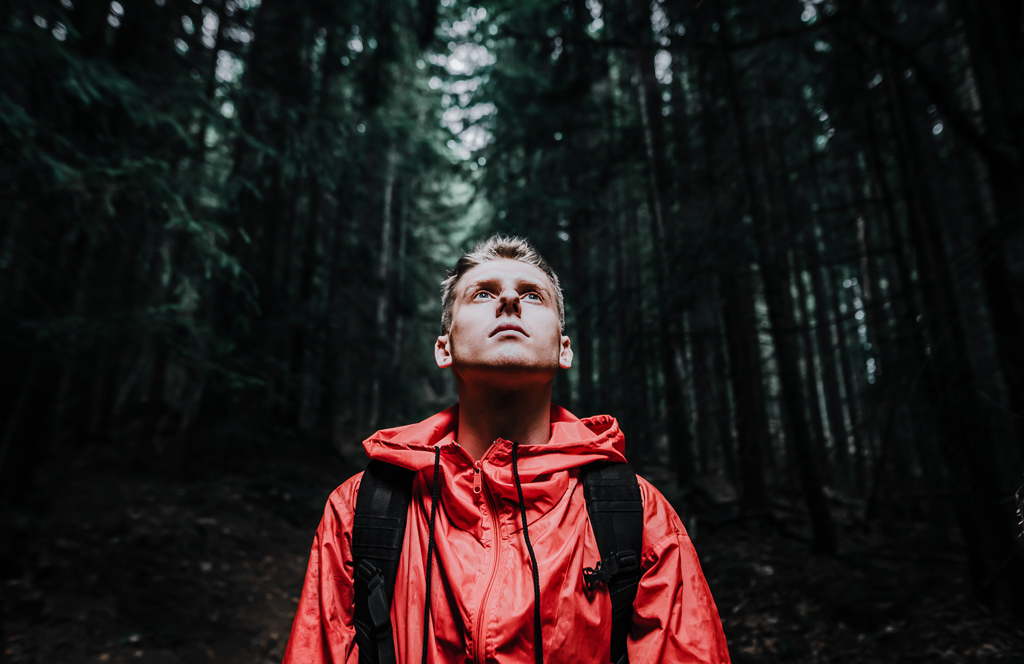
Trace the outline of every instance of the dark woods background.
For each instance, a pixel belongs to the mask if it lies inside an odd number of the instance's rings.
[[[533,0],[529,2],[204,0],[9,0],[0,7],[0,486],[3,503],[3,652],[11,662],[280,660],[313,529],[327,492],[361,465],[359,441],[374,429],[413,421],[453,402],[455,393],[429,353],[439,320],[439,282],[460,251],[495,230],[529,236],[562,275],[577,366],[559,380],[556,399],[580,415],[612,412],[626,430],[630,456],[678,504],[697,543],[737,661],[1021,661],[1024,567],[1013,502],[1024,468],[1024,44],[1020,2],[803,0]]]

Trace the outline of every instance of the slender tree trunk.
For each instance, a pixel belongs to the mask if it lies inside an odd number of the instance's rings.
[[[602,413],[609,412],[613,400],[614,390],[613,385],[617,382],[614,378],[612,334],[602,326],[596,329],[594,349],[597,358],[598,382],[596,393],[597,401],[597,412]],[[617,264],[610,249],[611,242],[598,242],[596,248],[596,264],[602,266],[613,265]],[[603,282],[599,281],[600,291],[614,292],[616,281],[616,269],[603,274]],[[617,210],[611,209],[610,214],[618,214]]]
[[[861,407],[861,394],[857,386],[850,349],[850,336],[856,337],[856,331],[852,335],[847,328],[848,321],[843,309],[849,311],[851,307],[843,302],[843,289],[834,288],[832,305],[838,331],[840,363],[853,440],[855,480],[858,491],[864,496],[867,485],[867,461],[868,455],[862,432],[864,416]],[[839,283],[835,277],[830,277],[831,283]]]
[[[683,335],[678,326],[677,317],[668,315],[677,310],[675,291],[668,288],[666,281],[666,264],[669,239],[665,230],[665,216],[671,200],[667,179],[668,165],[663,152],[664,136],[660,113],[655,113],[652,108],[659,97],[653,72],[653,61],[648,52],[640,51],[636,56],[637,95],[646,151],[649,178],[651,229],[656,287],[658,294],[659,341],[661,360],[661,370],[665,383],[666,427],[669,437],[670,458],[678,480],[685,486],[691,483],[694,477],[693,439],[690,429],[690,415],[679,366],[683,359]]]
[[[860,170],[855,164],[849,163],[842,179],[846,202],[853,214],[853,244],[857,250],[856,277],[851,279],[853,292],[857,335],[858,366],[866,367],[864,371],[853,375],[853,379],[859,383],[863,376],[864,384],[860,390],[859,405],[862,412],[860,434],[865,449],[869,451],[873,460],[878,458],[881,448],[879,427],[882,416],[878,395],[880,391],[878,383],[882,373],[882,368],[878,358],[878,318],[881,308],[875,305],[875,292],[878,280],[874,268],[874,260],[868,241],[868,233],[862,202],[856,183],[860,181]],[[869,365],[873,368],[874,374],[866,372]]]
[[[756,204],[759,198],[752,169],[753,155],[736,77],[730,53],[725,58],[727,92],[732,109],[744,187],[756,228],[755,232],[761,255],[761,270],[778,365],[783,409],[790,426],[792,449],[798,467],[801,486],[811,519],[814,536],[814,551],[821,553],[835,553],[837,546],[836,532],[823,490],[820,473],[816,463],[805,417],[806,410],[800,378],[797,346],[795,342],[795,321],[789,289],[788,266],[779,250],[778,224],[770,227],[771,222]]]
[[[649,377],[642,340],[646,338],[641,301],[639,249],[636,245],[637,239],[625,230],[636,226],[635,210],[623,204],[627,197],[620,190],[618,240],[615,244],[618,249],[616,272],[617,284],[615,292],[622,298],[619,339],[637,340],[633,343],[623,344],[619,351],[617,374],[623,378],[614,393],[616,401],[624,406],[623,428],[635,456],[644,457],[649,456],[654,448],[650,426],[652,415],[648,386]]]
[[[722,294],[721,306],[730,361],[730,374],[735,410],[735,418],[738,434],[740,475],[743,489],[742,507],[746,513],[764,512],[767,508],[764,452],[767,445],[766,439],[767,429],[761,360],[757,345],[752,276],[747,265],[733,265],[731,269],[721,274],[720,279]]]
[[[38,350],[34,349],[28,364],[28,370],[17,398],[0,433],[0,477],[4,476],[17,433],[34,390],[40,364]]]
[[[970,85],[980,102],[977,106],[989,138],[1004,147],[996,161],[987,159],[988,180],[996,215],[995,223],[987,223],[981,214],[973,227],[974,240],[980,260],[982,281],[990,314],[1008,398],[1007,408],[1014,413],[1019,450],[1024,453],[1024,349],[1019,341],[1024,324],[1024,296],[1019,285],[1015,286],[1006,252],[1007,240],[1019,237],[1024,224],[1024,112],[1024,50],[1021,46],[1021,8],[1019,2],[972,3],[960,0],[955,4],[963,18],[971,65]]]
[[[806,411],[799,371],[799,350],[795,335],[795,320],[788,288],[787,270],[765,237],[762,241],[761,255],[767,256],[762,265],[766,299],[778,364],[783,408],[789,423],[791,445],[797,466],[804,497],[811,515],[814,537],[814,550],[819,553],[834,553],[837,546],[835,530],[822,487],[822,482],[805,416]],[[762,229],[758,236],[767,235]]]
[[[760,354],[754,299],[754,289],[750,258],[741,242],[737,252],[724,245],[719,250],[721,257],[718,275],[719,298],[716,303],[720,312],[729,367],[728,379],[731,388],[738,450],[738,473],[742,490],[741,507],[746,514],[767,512],[768,504],[765,477],[765,453],[768,433],[763,371]],[[703,129],[705,157],[709,170],[709,186],[714,195],[710,226],[729,228],[739,235],[742,230],[739,211],[732,207],[732,200],[716,169],[715,142],[726,134],[722,114],[715,109],[718,92],[714,87],[719,79],[703,60],[700,79],[701,89],[701,125]]]
[[[943,481],[934,475],[935,464],[928,458],[934,455],[925,441],[930,436],[916,436],[911,432],[924,424],[913,419],[922,407],[921,391],[913,389],[922,362],[928,360],[921,353],[926,335],[922,332],[920,310],[912,289],[914,284],[903,233],[900,228],[900,216],[890,182],[889,170],[886,166],[879,119],[866,98],[861,103],[864,126],[867,134],[867,166],[865,176],[872,192],[879,201],[876,207],[882,223],[880,234],[892,257],[887,272],[889,302],[892,328],[879,350],[887,373],[885,380],[888,419],[897,418],[905,423],[895,428],[899,433],[893,443],[899,447],[904,458],[915,454],[924,461],[921,465],[926,488],[931,493],[928,501],[929,513],[933,519],[943,519],[947,511],[937,489]],[[859,57],[861,77],[867,81],[868,69]]]
[[[829,433],[836,458],[836,464],[840,469],[845,484],[850,485],[853,474],[850,462],[848,433],[846,429],[835,352],[838,345],[829,310],[829,301],[820,265],[821,260],[817,248],[817,238],[813,237],[805,243],[805,250],[811,254],[806,264],[810,275],[814,306],[814,329],[821,362],[822,378]]]
[[[712,378],[711,384],[714,391],[715,415],[717,424],[718,440],[727,476],[738,485],[741,477],[736,440],[732,424],[734,420],[730,400],[730,381],[731,369],[725,348],[725,333],[722,318],[722,308],[716,305],[721,298],[719,278],[713,274],[710,282],[714,300],[710,303],[713,308],[713,328],[709,335]]]
[[[377,303],[376,314],[376,326],[378,330],[385,330],[385,324],[388,318],[390,290],[387,286],[389,275],[391,255],[393,250],[392,224],[394,190],[397,174],[398,153],[396,144],[392,142],[388,148],[383,195],[383,208],[380,245],[381,250],[377,273],[380,292]],[[369,428],[374,429],[379,428],[381,388],[383,378],[381,371],[384,364],[379,361],[375,370],[371,388]]]
[[[818,355],[812,336],[812,330],[815,325],[811,320],[808,299],[808,293],[801,269],[796,264],[794,251],[794,262],[795,272],[792,276],[796,283],[799,301],[798,306],[800,317],[800,337],[804,360],[804,378],[806,397],[808,399],[812,430],[816,440],[816,458],[822,473],[823,480],[829,482],[830,476],[827,453],[827,438],[818,389],[819,366]]]
[[[804,350],[804,393],[810,417],[810,424],[815,440],[813,447],[815,461],[822,473],[823,481],[827,476],[826,438],[817,387],[817,376],[814,345],[811,333],[812,326],[808,312],[808,296],[802,273],[794,258],[795,274],[789,275],[796,283],[799,302],[797,308],[801,315],[800,330],[800,341]],[[796,238],[798,225],[797,208],[792,189],[786,180],[775,188],[781,190],[775,197],[780,200],[785,220],[780,222],[776,232],[778,238],[777,259],[786,265],[788,271],[790,263],[789,253],[783,249],[787,237]],[[763,122],[763,141],[769,165],[778,163],[778,173],[788,174],[791,169],[785,158],[785,146],[775,144],[768,122],[769,117],[762,97],[761,107]],[[790,290],[787,282],[787,296]]]
[[[832,249],[827,240],[831,231],[829,227],[822,226],[820,235],[813,244],[814,259],[818,267],[812,273],[817,308],[820,302],[822,319],[830,318],[835,337],[831,344],[832,368],[836,371],[835,394],[841,431],[845,433],[842,440],[843,456],[847,458],[847,475],[852,479],[851,486],[855,487],[859,494],[863,496],[866,475],[864,447],[861,431],[862,414],[860,396],[855,387],[852,365],[849,350],[849,337],[843,312],[841,280],[834,268],[830,265]],[[826,192],[821,180],[822,166],[816,157],[815,151],[812,147],[809,151],[809,162],[814,185],[812,189],[820,208],[827,204]],[[833,361],[838,351],[838,369]],[[852,442],[852,457],[847,453]],[[845,423],[844,415],[849,421],[849,428]],[[840,395],[840,386],[844,394]]]
[[[727,452],[730,436],[729,430],[717,431],[719,405],[717,379],[724,374],[720,352],[717,347],[720,341],[713,299],[716,290],[713,275],[706,275],[701,278],[695,302],[691,334],[694,351],[694,365],[691,374],[694,379],[694,389],[697,417],[696,429],[702,472],[706,474],[716,465],[716,452],[721,448],[723,460]]]
[[[572,342],[575,349],[576,367],[578,374],[578,391],[583,413],[596,408],[593,377],[595,363],[594,348],[594,334],[598,327],[595,323],[592,295],[594,290],[592,271],[592,240],[581,210],[571,216],[568,230],[571,256],[574,301],[576,305],[576,327],[574,331]]]
[[[957,496],[957,516],[967,549],[973,587],[980,600],[1024,616],[1024,568],[1011,562],[1017,552],[1013,534],[1012,502],[1001,494],[990,425],[978,400],[967,344],[956,303],[957,295],[948,266],[937,208],[932,193],[923,186],[921,148],[910,122],[904,90],[898,82],[890,78],[888,89],[893,107],[893,120],[900,149],[897,153],[909,199],[912,241],[915,249],[927,309],[926,316],[933,342],[928,350],[932,360],[928,365],[928,385],[954,490]]]
[[[984,123],[989,140],[1001,148],[993,153],[999,155],[998,160],[989,164],[995,201],[1001,221],[1011,223],[1019,229],[1024,209],[1024,48],[1021,44],[1021,22],[1022,10],[1019,2],[1010,1],[978,3],[967,0],[958,0],[955,5],[963,19],[977,91],[981,99]]]
[[[299,333],[295,338],[296,344],[295,353],[300,366],[297,405],[297,424],[301,431],[310,432],[316,424],[319,400],[322,394],[323,375],[320,368],[323,364],[324,331],[321,323],[324,306],[318,287],[317,275],[322,271],[322,245],[330,243],[326,236],[330,235],[323,221],[323,207],[326,201],[321,181],[316,175],[308,175],[306,179],[306,195],[308,202],[308,229],[303,247],[299,295],[299,305],[302,312]]]
[[[706,284],[696,295],[699,309],[703,300],[711,309],[713,328],[713,364],[718,368],[711,383],[716,387],[717,427],[724,460],[730,476],[741,489],[743,510],[748,513],[767,510],[765,467],[765,452],[768,448],[768,426],[761,359],[750,269],[751,260],[743,246],[738,253],[719,241],[713,248],[721,266],[708,276]],[[697,86],[696,103],[699,115],[691,124],[697,127],[696,134],[702,136],[703,160],[695,155],[691,162],[703,161],[712,206],[706,227],[699,230],[706,233],[725,227],[742,237],[741,214],[734,208],[718,165],[714,145],[728,134],[723,117],[715,109],[719,95],[710,57],[697,57],[695,71]],[[677,76],[680,95],[684,97],[681,76]],[[688,135],[680,123],[678,135]]]
[[[326,355],[327,361],[327,398],[332,446],[347,459],[355,458],[358,453],[358,444],[350,419],[355,396],[350,379],[353,354],[353,340],[358,337],[351,332],[352,322],[350,316],[339,316],[336,312],[345,311],[344,299],[350,282],[356,278],[350,267],[332,259],[329,263],[328,291],[325,297],[328,310],[328,331]],[[346,233],[349,229],[347,223],[351,213],[348,199],[342,199],[337,202],[331,256],[342,256],[347,253]]]

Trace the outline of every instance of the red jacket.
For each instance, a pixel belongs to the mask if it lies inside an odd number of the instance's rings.
[[[405,664],[421,662],[426,560],[435,447],[440,447],[440,496],[436,519],[428,662],[534,662],[534,590],[531,563],[523,537],[509,441],[498,440],[477,463],[455,441],[457,405],[418,424],[380,431],[364,443],[368,456],[416,470],[391,614],[398,662]],[[539,567],[544,661],[549,663],[608,664],[611,604],[606,589],[584,592],[582,570],[600,559],[578,476],[578,467],[599,460],[623,461],[624,438],[613,417],[599,416],[580,420],[559,406],[552,406],[551,437],[546,445],[518,447],[518,467],[526,504],[528,529]],[[638,477],[644,506],[642,576],[634,605],[634,620],[628,644],[629,662],[729,663],[729,657],[720,620],[691,542],[678,516],[658,490]],[[349,479],[331,494],[314,541],[305,581],[283,664],[358,663],[353,624],[351,532],[355,502],[362,474]]]

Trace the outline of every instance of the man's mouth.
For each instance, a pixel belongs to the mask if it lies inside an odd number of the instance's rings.
[[[492,337],[503,332],[510,331],[520,332],[519,333],[525,336],[529,336],[522,327],[515,324],[510,323],[506,323],[498,326],[494,329],[490,335]]]

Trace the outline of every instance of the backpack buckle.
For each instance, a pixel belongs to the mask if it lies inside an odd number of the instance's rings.
[[[383,575],[378,568],[364,559],[360,561],[355,573],[356,580],[366,588],[366,601],[372,626],[379,639],[384,634],[390,635],[391,631],[390,612],[390,598],[387,594]]]
[[[600,561],[592,568],[584,568],[583,573],[584,583],[587,591],[591,592],[601,583],[608,583],[620,574],[636,570],[639,566],[638,558],[635,552],[631,550],[612,552],[607,557]]]
[[[367,589],[370,594],[384,583],[383,576],[379,569],[371,563],[364,559],[360,561],[355,571],[355,577],[357,581],[362,583]]]

